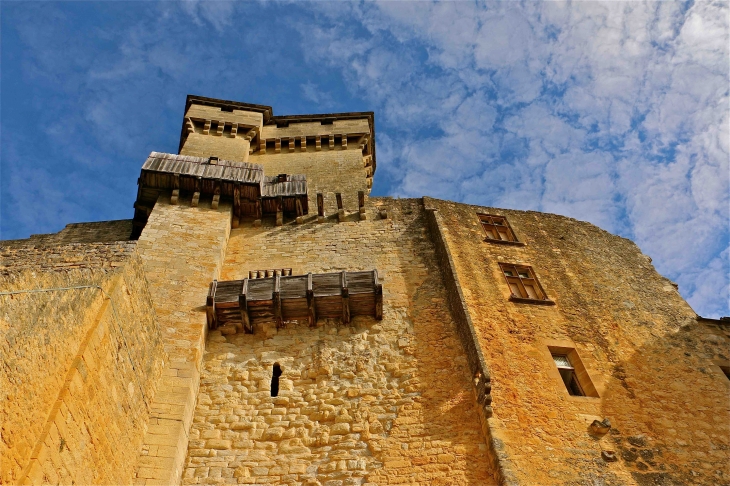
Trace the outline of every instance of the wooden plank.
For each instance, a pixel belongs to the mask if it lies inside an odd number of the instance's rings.
[[[325,217],[324,208],[323,193],[317,193],[317,201],[318,213],[318,217],[323,218]]]
[[[241,292],[239,296],[239,309],[243,328],[246,333],[253,334],[253,327],[252,327],[248,310],[247,300],[248,292],[248,279],[244,279],[243,282]]]
[[[274,278],[274,288],[272,296],[273,304],[274,320],[276,323],[277,329],[283,327],[282,313],[281,298],[280,288],[281,286],[280,277],[277,273]]]
[[[342,308],[342,322],[349,325],[350,321],[349,292],[347,278],[347,272],[342,270],[341,275],[341,286]]]
[[[206,301],[206,310],[207,322],[209,329],[213,330],[217,328],[217,324],[215,306],[215,297],[217,285],[217,280],[213,280],[209,288],[209,292]]]
[[[314,303],[313,280],[311,272],[307,274],[307,284],[306,293],[308,312],[308,319],[310,327],[316,327],[316,312]]]
[[[233,189],[233,210],[235,218],[240,218],[242,214],[241,213],[241,186],[240,182],[236,182]]]
[[[377,270],[373,270],[374,283],[375,305],[375,318],[378,320],[382,320],[383,316],[383,297],[382,284],[379,282]]]

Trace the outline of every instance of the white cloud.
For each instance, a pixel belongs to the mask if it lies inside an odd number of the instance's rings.
[[[485,6],[469,3],[384,2],[342,6],[338,18],[358,18],[366,29],[356,34],[344,22],[328,29],[325,36],[305,39],[308,59],[340,68],[355,90],[371,99],[391,130],[388,165],[399,194],[413,196],[427,194],[470,202],[553,211],[587,220],[635,239],[652,258],[660,271],[678,280],[689,301],[712,313],[727,312],[728,182],[728,3],[698,2],[689,7],[671,2],[496,3]],[[709,305],[709,287],[719,293],[720,307]],[[435,126],[444,133],[430,136]]]

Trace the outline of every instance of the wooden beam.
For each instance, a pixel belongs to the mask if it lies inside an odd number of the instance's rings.
[[[244,279],[242,286],[241,294],[239,296],[239,308],[241,315],[241,319],[243,328],[246,333],[253,334],[253,327],[251,323],[247,305],[248,283],[248,279]]]
[[[313,285],[312,273],[310,272],[307,276],[307,288],[306,292],[308,309],[308,319],[310,327],[316,327],[316,312],[314,300]]]
[[[277,272],[274,278],[274,288],[272,296],[273,304],[274,320],[275,320],[277,329],[281,328],[283,327],[282,312],[281,300],[280,289],[280,276]]]
[[[217,287],[217,280],[213,280],[209,288],[209,292],[206,301],[206,313],[208,328],[211,330],[215,330],[217,327],[217,320],[215,306],[215,295]]]
[[[218,209],[220,199],[221,187],[221,183],[220,179],[219,179],[214,182],[214,193],[211,204],[211,209]]]
[[[236,182],[233,189],[233,213],[235,218],[237,219],[241,217],[241,204],[240,200],[241,196],[241,186],[240,182]]]
[[[283,198],[280,196],[275,199],[276,209],[276,226],[282,226],[283,224]]]
[[[317,193],[317,208],[318,222],[320,223],[324,222],[325,218],[324,203],[323,197],[323,193]]]
[[[342,308],[342,320],[344,324],[350,324],[349,291],[347,284],[347,276],[346,271],[341,271],[341,286]]]
[[[375,309],[375,318],[378,320],[382,320],[383,317],[382,284],[379,282],[377,270],[373,270],[374,278]]]

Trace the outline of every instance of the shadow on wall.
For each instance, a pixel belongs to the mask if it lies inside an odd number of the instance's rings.
[[[729,341],[727,333],[714,332],[692,319],[688,319],[675,333],[653,338],[650,343],[637,350],[631,359],[614,365],[611,377],[606,384],[602,402],[603,413],[613,421],[613,427],[602,440],[610,443],[618,460],[628,470],[639,485],[703,484],[711,485],[730,483],[730,382],[714,361],[719,358],[727,362]]]

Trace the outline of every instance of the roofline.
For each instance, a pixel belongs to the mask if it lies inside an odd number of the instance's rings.
[[[185,114],[193,102],[206,106],[222,107],[240,109],[261,113],[263,116],[263,125],[270,125],[274,124],[287,126],[288,122],[327,121],[367,118],[371,134],[371,143],[373,166],[373,174],[376,169],[376,160],[374,115],[374,111],[360,112],[317,114],[287,115],[273,116],[273,107],[266,105],[260,105],[206,97],[188,94],[186,98],[185,108],[183,115],[181,132],[178,153],[182,150],[183,143],[185,139]]]
[[[719,325],[730,326],[730,317],[727,316],[719,318],[719,319],[703,317],[699,315],[697,315],[697,320],[699,321],[710,322],[714,324]]]

